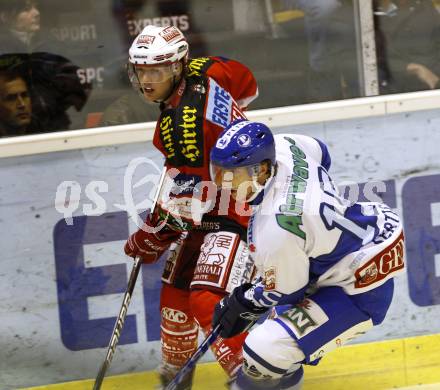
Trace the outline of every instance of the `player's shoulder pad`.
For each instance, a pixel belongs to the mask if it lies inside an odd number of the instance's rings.
[[[193,58],[189,59],[187,64],[186,67],[187,68],[187,72],[186,76],[189,77],[201,77],[201,76],[206,74],[208,70],[216,61],[217,60],[213,57],[200,57],[196,58]]]
[[[327,146],[323,142],[318,139],[309,136],[297,134],[279,134],[275,136],[276,142],[286,142],[290,144],[292,150],[292,147],[300,149],[303,153],[312,158],[316,161],[328,171],[331,165],[331,158]]]
[[[247,119],[230,93],[218,83],[215,79],[208,77],[208,88],[209,90],[207,98],[207,105],[205,117],[210,122],[222,128],[222,129],[228,126],[232,122],[237,119]]]

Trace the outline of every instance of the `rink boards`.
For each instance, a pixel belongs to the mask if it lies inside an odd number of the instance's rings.
[[[115,132],[113,139],[116,145],[85,148],[82,132],[66,137],[65,142],[53,135],[54,149],[39,150],[38,136],[31,145],[42,153],[32,155],[32,146],[9,145],[9,151],[21,150],[22,155],[0,158],[0,247],[2,251],[0,270],[0,388],[4,390],[93,378],[102,362],[132,265],[122,253],[123,242],[136,227],[129,219],[130,210],[136,205],[143,209],[149,208],[162,163],[150,142],[125,143],[127,137]],[[372,111],[373,116],[356,119],[346,107],[346,119],[333,120],[325,110],[344,110],[332,104],[308,115],[325,122],[300,124],[301,112],[289,113],[294,119],[288,124],[288,110],[278,110],[277,115],[265,115],[265,122],[272,123],[275,132],[295,132],[315,136],[328,144],[333,161],[330,173],[350,197],[356,195],[357,182],[361,184],[360,196],[380,194],[383,200],[402,215],[406,233],[407,273],[397,278],[395,298],[384,323],[355,342],[363,343],[440,333],[440,182],[440,109],[420,110],[415,100],[416,111],[406,110],[406,103],[390,105],[394,110],[382,111],[376,103],[365,103],[363,109]],[[122,337],[108,375],[114,375],[155,369],[160,359],[158,304],[162,262],[141,269]],[[4,155],[4,147],[9,141],[0,140],[0,155]],[[358,364],[360,357],[352,358],[343,361]],[[364,184],[372,181],[378,184],[367,188]],[[207,354],[203,361],[212,361],[212,354]],[[69,146],[58,152],[59,143]],[[69,150],[71,144],[82,148]],[[135,186],[143,178],[146,184]],[[349,371],[346,365],[340,371]],[[373,377],[378,375],[366,369]]]
[[[440,389],[440,335],[431,335],[342,347],[324,358],[317,367],[305,366],[305,380],[303,390],[372,390],[382,390],[396,388],[414,388],[419,390],[428,389]],[[155,372],[142,373],[108,377],[102,386],[102,390],[116,390],[120,389],[141,390],[153,389],[158,382]],[[228,389],[225,385],[226,377],[219,365],[215,363],[205,363],[198,366],[193,389],[198,390],[215,390]],[[93,385],[93,380],[88,380],[34,388],[31,390],[90,390]],[[428,384],[422,388],[419,384]]]

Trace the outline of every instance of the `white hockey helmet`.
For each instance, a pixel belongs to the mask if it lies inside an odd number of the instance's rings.
[[[133,86],[147,102],[151,102],[160,103],[168,98],[176,87],[183,71],[184,63],[188,56],[188,44],[182,32],[176,26],[160,27],[148,25],[142,31],[135,39],[129,50],[129,58],[127,71],[130,81]],[[160,87],[154,87],[168,80],[172,80],[172,83],[166,91],[161,91]]]
[[[161,65],[174,63],[186,58],[188,54],[188,44],[184,35],[176,26],[160,27],[148,25],[142,31],[134,40],[129,50],[129,62],[134,65]]]

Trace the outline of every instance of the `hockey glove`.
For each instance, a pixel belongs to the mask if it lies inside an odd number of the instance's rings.
[[[162,201],[158,204],[157,213],[160,219],[168,225],[171,229],[182,232],[191,230],[200,226],[204,214],[212,210],[213,206],[213,200],[202,201],[195,196],[191,197],[178,195],[174,197],[169,197],[166,201]]]
[[[157,215],[159,219],[159,223],[164,224],[170,229],[179,232],[188,231],[193,229],[195,225],[194,221],[187,214],[182,212],[181,208],[185,201],[184,199],[176,201],[176,197],[172,203],[171,201],[166,204],[161,204],[157,206]]]
[[[157,221],[157,217],[153,216],[149,213],[142,228],[130,236],[124,246],[124,251],[127,256],[133,257],[140,256],[143,262],[148,264],[157,261],[160,257],[180,235],[180,233],[170,229],[166,226],[159,231],[156,232]]]
[[[251,283],[247,283],[235,288],[230,295],[225,297],[216,305],[213,317],[212,326],[213,328],[219,324],[221,324],[220,336],[224,338],[229,338],[246,331],[250,328],[267,309],[263,307],[257,307],[244,297],[244,293],[253,286]]]

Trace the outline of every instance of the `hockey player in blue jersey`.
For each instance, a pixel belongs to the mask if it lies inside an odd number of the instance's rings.
[[[274,136],[264,124],[240,120],[232,124],[224,130],[211,152],[211,176],[218,186],[228,188],[234,198],[251,200],[254,206],[248,230],[248,243],[260,276],[254,283],[248,283],[236,288],[217,305],[212,325],[222,324],[221,337],[228,338],[247,330],[262,313],[272,310],[267,320],[251,330],[243,347],[244,363],[231,389],[300,389],[302,381],[304,364],[317,364],[324,355],[367,331],[384,320],[393,296],[393,277],[404,270],[404,247],[402,226],[396,213],[383,203],[365,202],[349,202],[340,196],[328,173],[331,161],[327,148],[322,142],[308,136],[293,134],[281,134]]]

